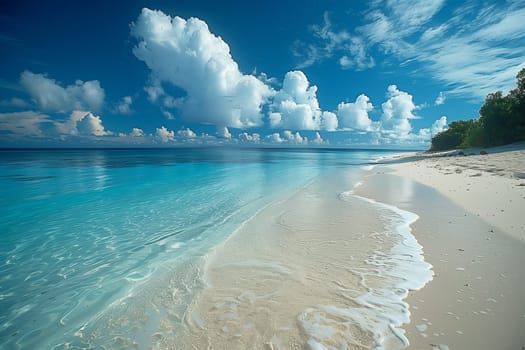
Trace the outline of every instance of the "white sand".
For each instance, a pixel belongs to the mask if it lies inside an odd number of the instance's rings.
[[[407,177],[435,189],[473,214],[497,228],[502,232],[510,235],[525,242],[525,144],[505,148],[506,152],[500,152],[502,148],[488,149],[488,155],[479,155],[479,151],[475,150],[478,155],[445,157],[430,157],[414,162],[395,164],[388,167],[395,170],[396,175]],[[472,149],[464,153],[473,153]]]
[[[525,189],[523,175],[525,171],[525,153],[523,145],[498,153],[488,150],[489,155],[428,158],[417,161],[376,168],[360,190],[365,195],[415,212],[421,217],[413,226],[413,233],[424,248],[425,258],[434,266],[435,278],[421,290],[411,293],[407,299],[411,307],[411,323],[406,327],[411,349],[523,349],[525,345],[525,272],[523,268],[525,264]]]
[[[273,204],[260,212],[214,252],[206,269],[209,286],[194,300],[184,318],[187,329],[171,338],[181,349],[369,349],[373,348],[402,349],[406,340],[400,327],[408,322],[408,305],[403,302],[409,289],[418,289],[431,278],[428,264],[421,261],[420,246],[414,249],[407,237],[413,236],[399,234],[393,226],[397,222],[406,224],[407,220],[390,209],[354,196],[350,193],[358,178],[346,180],[344,169],[336,176],[322,177],[283,202]],[[169,328],[162,331],[169,343]]]

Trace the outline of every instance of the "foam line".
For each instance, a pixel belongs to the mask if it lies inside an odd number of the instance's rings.
[[[433,278],[432,266],[424,260],[422,247],[412,234],[410,225],[414,223],[418,218],[416,214],[397,207],[353,194],[353,190],[339,194],[339,199],[349,201],[352,197],[364,201],[389,212],[388,218],[391,222],[385,227],[387,232],[397,234],[400,238],[389,252],[379,252],[366,262],[374,267],[374,272],[355,271],[356,275],[360,275],[362,284],[368,291],[355,298],[351,298],[356,305],[352,307],[338,307],[331,305],[323,305],[305,310],[298,318],[299,323],[304,332],[309,336],[308,344],[311,349],[336,349],[367,345],[358,343],[363,337],[372,335],[373,343],[372,348],[378,350],[395,348],[397,343],[400,349],[409,345],[409,341],[405,335],[405,331],[399,327],[410,322],[409,305],[404,301],[410,290],[417,290],[421,288]],[[381,285],[367,286],[367,275],[381,278]],[[357,183],[354,189],[361,184]]]

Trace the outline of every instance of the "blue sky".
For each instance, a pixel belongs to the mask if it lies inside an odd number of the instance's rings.
[[[505,93],[515,86],[515,75],[525,64],[525,1],[374,0],[369,2],[308,0],[271,2],[225,1],[24,1],[0,4],[0,41],[2,56],[0,71],[0,147],[64,147],[91,146],[104,147],[206,145],[243,145],[426,148],[432,136],[454,120],[478,117],[478,110],[488,93],[501,90]]]

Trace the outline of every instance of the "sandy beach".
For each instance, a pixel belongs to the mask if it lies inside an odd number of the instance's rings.
[[[411,323],[405,327],[412,349],[523,349],[525,345],[525,305],[523,297],[525,293],[525,199],[525,148],[523,144],[502,149],[487,150],[488,155],[478,155],[443,157],[432,157],[375,168],[358,192],[364,195],[417,213],[421,218],[413,225],[413,233],[424,248],[425,259],[433,265],[434,279],[422,289],[411,293],[406,300],[411,306]]]
[[[144,335],[144,344],[151,342],[153,349],[331,349],[423,349],[436,350],[459,349],[523,349],[525,345],[525,271],[525,223],[524,148],[519,146],[510,149],[488,150],[486,155],[439,157],[419,156],[370,168],[339,166],[309,182],[306,186],[260,209],[227,239],[202,258],[203,263],[179,272],[202,273],[203,279],[169,274],[124,303],[85,335],[117,334],[120,326],[128,327],[131,319],[140,327],[154,330],[153,336]],[[122,338],[109,339],[112,348],[117,346]],[[195,296],[187,296],[190,290],[200,290]],[[152,305],[155,311],[153,317],[148,316]],[[134,312],[126,311],[132,303]]]
[[[264,208],[210,254],[205,270],[207,285],[182,316],[185,326],[182,332],[172,333],[169,324],[161,331],[164,336],[158,345],[176,343],[187,349],[211,348],[302,349],[522,349],[525,345],[525,304],[522,299],[525,294],[525,178],[525,149],[520,146],[509,149],[488,150],[489,155],[421,157],[414,161],[377,166],[371,170],[350,173],[340,170],[329,176],[319,178],[289,198]],[[408,229],[406,237],[394,227]]]

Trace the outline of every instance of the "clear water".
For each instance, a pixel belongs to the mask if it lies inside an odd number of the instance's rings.
[[[185,286],[185,294],[177,299],[182,309],[201,285],[202,263],[210,249],[226,239],[241,224],[268,203],[287,196],[324,172],[336,167],[354,169],[385,153],[376,151],[237,149],[188,149],[134,150],[2,150],[0,154],[0,349],[37,349],[85,347],[93,342],[82,338],[82,331],[109,317],[107,313],[115,302],[163,284],[165,278]],[[139,347],[148,348],[148,340],[144,339]]]

